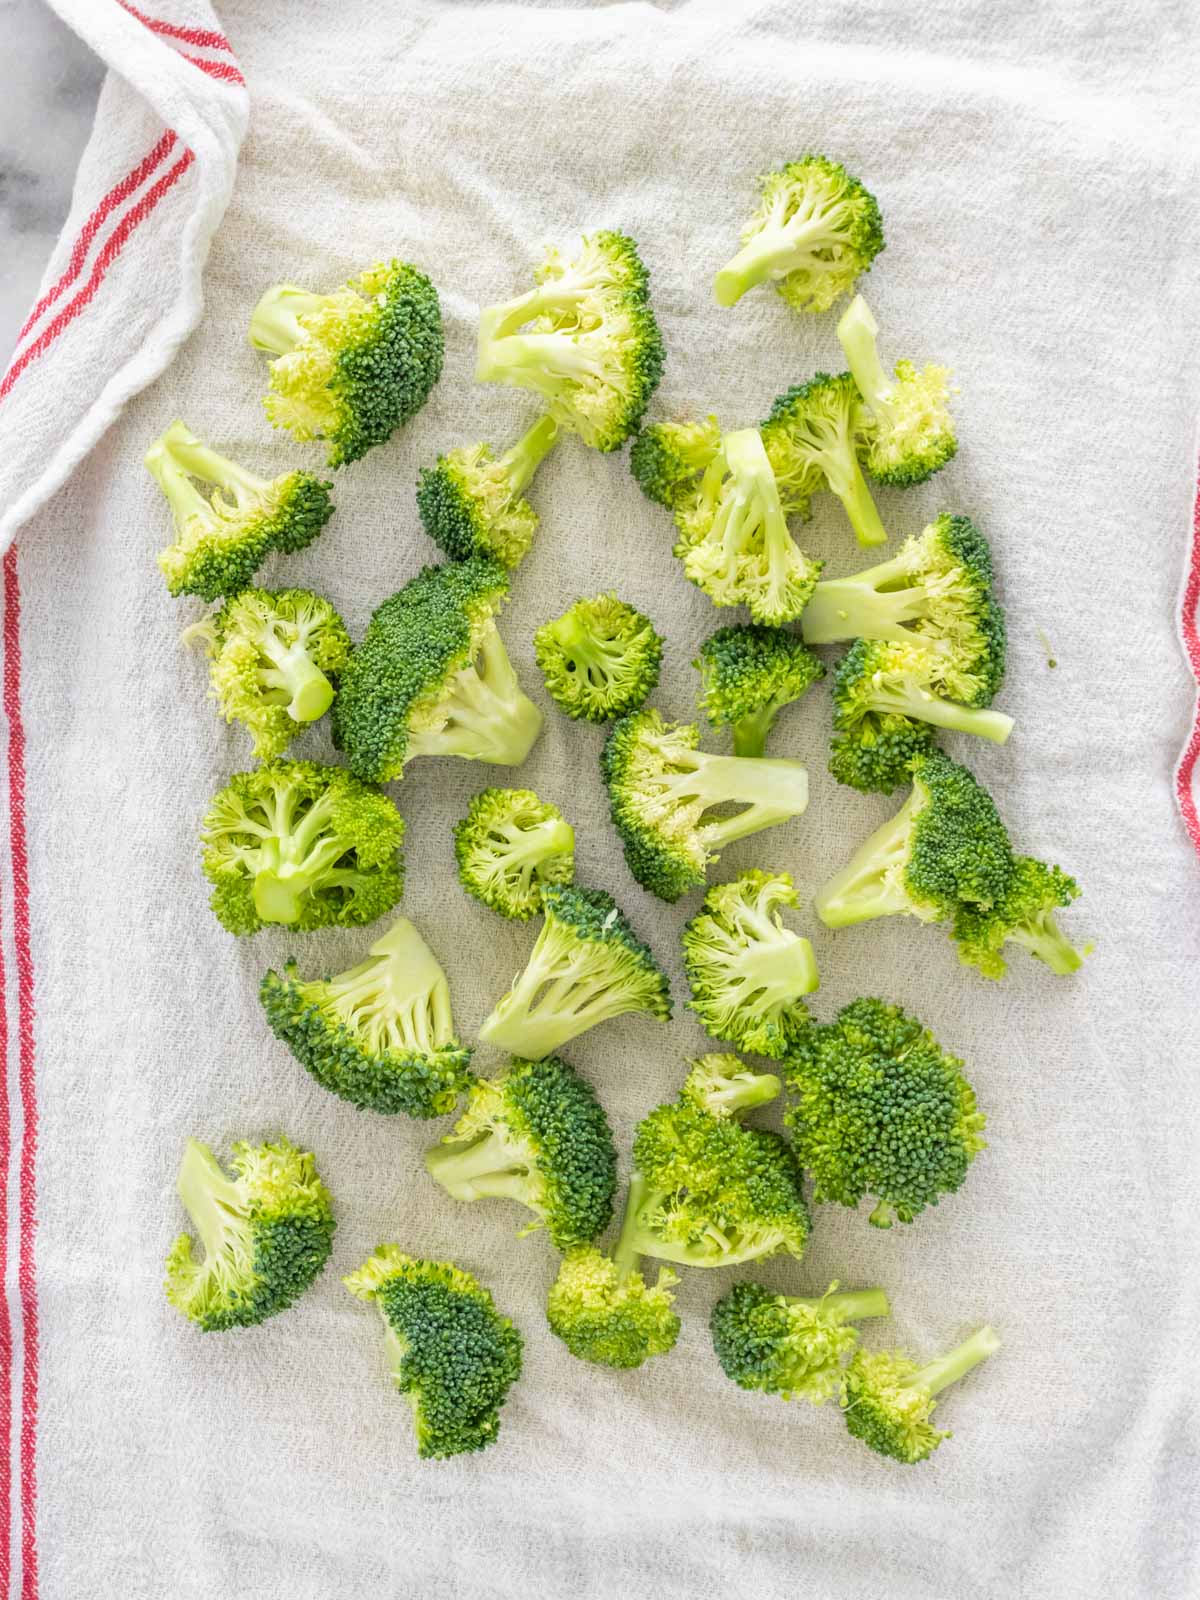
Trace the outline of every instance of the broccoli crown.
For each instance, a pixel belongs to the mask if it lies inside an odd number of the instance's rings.
[[[606,230],[585,237],[572,261],[552,249],[534,273],[536,288],[516,300],[484,309],[480,321],[477,379],[533,389],[542,396],[550,415],[563,427],[578,434],[587,445],[602,451],[616,450],[636,429],[663,370],[663,343],[650,305],[647,274],[632,238]]]
[[[172,595],[193,594],[211,602],[245,588],[270,552],[296,553],[315,539],[334,512],[328,484],[305,472],[290,472],[271,480],[261,479],[204,445],[182,422],[176,422],[150,447],[144,462],[168,501],[176,528],[176,541],[158,554],[158,563]],[[194,479],[213,487],[207,496],[196,486]]]
[[[534,635],[535,654],[549,694],[569,717],[602,723],[640,706],[658,683],[663,642],[646,616],[610,592],[578,600],[559,617],[542,625]]]
[[[955,455],[958,441],[949,407],[950,373],[944,366],[928,365],[919,371],[911,361],[897,361],[892,377],[885,372],[876,347],[877,324],[862,295],[857,295],[838,324],[838,335],[856,384],[868,410],[860,426],[860,452],[870,475],[878,481],[900,487],[925,482]]]
[[[1075,948],[1059,928],[1053,912],[1069,905],[1081,893],[1076,880],[1060,869],[1027,856],[1018,856],[1015,861],[1013,875],[1004,895],[991,910],[964,904],[957,908],[953,929],[961,960],[990,978],[1001,979],[1008,968],[1002,950],[1008,941],[1018,944],[1060,976],[1076,971],[1092,947]]]
[[[574,831],[555,806],[541,801],[534,791],[487,788],[473,797],[466,815],[453,828],[459,879],[466,892],[506,918],[525,921],[542,909],[542,888],[549,883],[572,883],[574,876]]]
[[[450,1112],[469,1081],[471,1050],[459,1041],[452,1021],[448,986],[442,969],[412,923],[403,918],[371,946],[367,960],[335,977],[302,982],[295,961],[287,960],[283,977],[269,970],[260,986],[260,997],[270,1029],[322,1086],[361,1109],[426,1118]]]
[[[741,232],[742,248],[717,275],[713,287],[718,305],[733,306],[752,286],[770,281],[793,311],[824,312],[852,287],[884,247],[881,213],[874,197],[842,165],[817,154],[808,154],[758,178],[761,201]]]
[[[655,709],[629,713],[612,727],[602,754],[601,771],[609,794],[612,820],[623,842],[627,863],[638,882],[664,900],[673,901],[704,882],[706,869],[727,843],[802,813],[807,803],[807,773],[798,762],[712,755],[697,749],[699,734],[695,724],[667,724]],[[732,817],[708,818],[708,811],[726,803],[738,803],[745,808]]]
[[[426,1153],[426,1165],[432,1176],[456,1199],[468,1201],[492,1197],[511,1198],[531,1210],[559,1250],[596,1238],[611,1219],[616,1177],[616,1152],[606,1115],[592,1087],[563,1060],[553,1057],[536,1061],[516,1059],[498,1078],[474,1080],[464,1111],[450,1135]]]
[[[865,793],[874,792],[889,794],[896,788],[910,782],[912,761],[938,750],[936,735],[928,724],[899,714],[882,713],[864,716],[848,728],[835,728],[832,740],[828,769],[838,782]]]
[[[784,1070],[793,1098],[784,1119],[793,1133],[797,1160],[813,1177],[817,1202],[830,1200],[852,1208],[869,1194],[879,1201],[870,1219],[876,1226],[889,1227],[894,1217],[909,1223],[927,1206],[960,1187],[972,1161],[985,1144],[981,1134],[986,1120],[964,1075],[962,1061],[944,1052],[927,1028],[899,1007],[877,999],[862,998],[843,1008],[833,1023],[809,1028],[796,1042]]]
[[[193,1257],[193,1237],[185,1232],[176,1239],[167,1257],[165,1287],[168,1301],[205,1332],[255,1325],[290,1306],[316,1278],[330,1256],[335,1228],[331,1198],[317,1173],[314,1158],[282,1138],[258,1147],[242,1140],[232,1145],[233,1178],[227,1175],[206,1145],[193,1139],[188,1140],[178,1176],[178,1191],[203,1247],[203,1259]]]
[[[186,630],[185,637],[203,640],[209,652],[212,693],[227,721],[240,721],[254,737],[254,756],[269,761],[282,754],[304,725],[321,717],[334,700],[334,684],[350,655],[350,639],[343,622],[327,600],[305,589],[278,590],[246,589],[228,599],[213,617]]]
[[[819,979],[810,942],[784,926],[781,912],[800,903],[791,878],[787,873],[770,874],[755,870],[708,890],[701,911],[686,924],[682,937],[685,968],[692,996],[689,1005],[711,1036],[728,1041],[745,1050],[775,1058],[782,1057],[806,1028],[809,1015],[801,997],[817,988]]]
[[[800,1298],[777,1294],[752,1281],[735,1285],[713,1308],[710,1327],[715,1353],[726,1375],[745,1390],[777,1395],[786,1400],[802,1398],[817,1406],[844,1392],[843,1364],[857,1346],[858,1334],[851,1321],[863,1317],[888,1315],[887,1297],[879,1289],[839,1294],[835,1282],[820,1299]]]
[[[861,397],[849,371],[835,376],[818,371],[809,381],[792,387],[776,399],[761,431],[765,450],[785,501],[806,502],[817,489],[826,488],[841,500],[861,545],[886,543],[887,536],[858,463],[859,436],[862,424]]]
[[[640,1368],[649,1358],[668,1353],[675,1345],[682,1324],[674,1309],[672,1289],[679,1279],[669,1267],[660,1268],[656,1282],[649,1284],[637,1267],[625,1271],[593,1245],[579,1245],[567,1252],[546,1303],[549,1328],[578,1359],[619,1369]]]
[[[269,923],[287,924],[300,931],[368,923],[390,909],[401,897],[404,823],[391,801],[342,769],[305,762],[276,761],[251,772],[236,773],[211,802],[202,826],[203,871],[213,885],[211,907],[223,926],[233,934],[250,935]]]
[[[453,560],[464,560],[476,556],[495,560],[508,569],[515,568],[527,553],[539,523],[538,515],[522,496],[542,460],[557,439],[559,428],[553,417],[543,416],[509,452],[497,459],[486,442],[440,455],[435,466],[421,471],[416,497],[424,529]]]
[[[702,646],[694,664],[701,674],[701,708],[712,726],[733,725],[734,747],[736,755],[761,756],[779,710],[801,697],[826,673],[823,663],[798,638],[780,628],[749,624],[719,628]]]
[[[645,496],[673,511],[684,495],[695,488],[696,481],[711,464],[721,447],[721,435],[716,417],[711,415],[701,421],[684,423],[660,423],[648,425],[636,437],[631,448],[630,464],[632,474]]]
[[[384,1322],[393,1380],[412,1405],[419,1457],[441,1459],[487,1447],[498,1437],[501,1408],[522,1367],[522,1338],[509,1319],[500,1314],[489,1291],[456,1265],[413,1258],[393,1244],[383,1244],[360,1269],[343,1280],[354,1296],[377,1303]]]
[[[999,1348],[999,1339],[991,1327],[982,1328],[948,1354],[921,1368],[901,1352],[856,1352],[846,1371],[843,1417],[849,1432],[879,1454],[910,1465],[928,1458],[950,1434],[934,1428],[930,1421],[937,1394]]]
[[[671,1017],[670,986],[649,948],[638,938],[625,916],[604,891],[548,882],[542,889],[544,924],[525,968],[482,1026],[480,1039],[535,1060],[552,1054],[566,1042],[605,1020],[630,1012],[641,1012],[663,1022]]]
[[[423,407],[442,370],[444,349],[441,310],[437,292],[428,277],[413,265],[394,260],[376,263],[332,293],[320,296],[286,284],[268,289],[255,308],[250,325],[250,343],[275,357],[270,364],[270,392],[263,401],[272,426],[288,429],[297,440],[326,439],[329,463],[333,468],[361,458],[371,447],[384,442]]]

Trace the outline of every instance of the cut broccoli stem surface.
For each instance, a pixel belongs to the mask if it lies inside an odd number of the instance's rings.
[[[526,759],[544,724],[541,712],[521,689],[498,631],[493,624],[485,630],[475,661],[457,672],[448,695],[438,702],[438,717],[446,716],[440,727],[428,729],[414,728],[410,733],[405,754],[405,763],[419,756],[456,756],[497,765],[517,766]]]
[[[270,288],[261,296],[252,313],[248,338],[254,348],[275,355],[286,355],[305,337],[300,318],[321,311],[327,302],[327,297],[310,292],[289,284],[280,284]]]
[[[814,906],[821,921],[829,928],[839,928],[912,909],[910,898],[905,889],[903,875],[910,851],[912,823],[928,801],[927,792],[915,787],[904,806],[864,842],[844,868],[830,879],[814,897]]]

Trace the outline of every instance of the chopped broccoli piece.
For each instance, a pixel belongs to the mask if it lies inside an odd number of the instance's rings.
[[[466,816],[454,825],[454,837],[459,879],[466,892],[506,918],[524,921],[542,910],[542,887],[548,883],[572,883],[574,876],[574,831],[555,806],[541,801],[534,791],[487,788],[473,797]]]
[[[333,514],[330,485],[305,472],[289,472],[271,480],[259,478],[203,444],[182,422],[176,421],[149,447],[144,462],[171,507],[177,535],[175,542],[159,553],[158,563],[172,595],[193,594],[212,602],[246,587],[271,550],[293,554],[313,541]],[[214,486],[207,497],[191,480]]]
[[[876,345],[877,323],[860,293],[839,321],[837,331],[849,368],[870,415],[863,422],[864,462],[869,473],[878,482],[902,487],[924,482],[943,467],[956,454],[957,440],[949,405],[949,372],[944,366],[928,365],[919,371],[910,361],[897,361],[892,378],[885,373]]]
[[[716,417],[711,415],[701,421],[685,423],[660,423],[649,425],[638,434],[631,447],[630,464],[632,474],[646,496],[673,511],[681,498],[694,488],[696,478],[709,467],[721,447],[721,434]]]
[[[987,1325],[947,1354],[921,1368],[901,1352],[857,1352],[847,1370],[843,1415],[849,1432],[879,1454],[910,1465],[928,1458],[950,1434],[933,1428],[929,1419],[935,1407],[935,1396],[997,1350],[1001,1342],[993,1329]]]
[[[609,795],[613,822],[622,839],[629,868],[638,882],[667,902],[704,883],[706,871],[728,844],[804,812],[808,797],[807,772],[800,763],[786,760],[713,755],[697,749],[699,731],[694,724],[667,724],[655,709],[631,713],[613,725],[602,753],[602,772]],[[744,807],[733,816],[709,817],[712,808],[730,803]]]
[[[1001,979],[1007,970],[1002,948],[1010,941],[1020,945],[1057,975],[1066,975],[1078,970],[1092,946],[1074,947],[1058,927],[1053,912],[1070,904],[1080,893],[1077,882],[1057,866],[1050,866],[1028,856],[1018,856],[1008,891],[990,911],[964,904],[957,909],[953,932],[961,960],[990,978]]]
[[[887,1294],[878,1289],[838,1293],[836,1282],[819,1299],[781,1295],[751,1281],[735,1285],[713,1308],[710,1327],[715,1353],[725,1374],[742,1389],[820,1405],[844,1392],[844,1362],[857,1346],[858,1334],[854,1321],[891,1314]]]
[[[927,724],[902,715],[883,713],[864,717],[849,729],[834,729],[828,769],[837,781],[862,792],[892,793],[894,789],[910,782],[912,762],[921,757],[938,752],[939,747],[933,728]]]
[[[423,407],[443,368],[443,336],[441,310],[436,289],[426,275],[410,264],[395,260],[375,264],[330,294],[318,295],[285,283],[266,290],[252,314],[248,338],[255,348],[270,354],[270,391],[263,401],[271,425],[289,430],[297,440],[326,439],[329,464],[333,468],[358,459],[406,423]]]
[[[408,762],[420,756],[450,756],[502,765],[520,765],[541,731],[542,715],[520,688],[494,619],[508,592],[508,576],[497,563],[476,559],[428,567],[377,608],[344,671],[333,715],[334,738],[356,773],[368,781],[385,782],[401,776]]]
[[[490,1293],[473,1276],[454,1265],[411,1257],[394,1244],[384,1244],[354,1273],[342,1280],[355,1297],[376,1303],[382,1315],[393,1383],[411,1402],[419,1457],[441,1459],[487,1447],[498,1437],[501,1408],[522,1367],[522,1338],[509,1319],[500,1314]]]
[[[342,620],[328,601],[310,591],[301,589],[276,590],[246,589],[228,599],[217,613],[184,631],[185,641],[201,640],[209,652],[211,690],[227,721],[240,721],[254,737],[254,756],[265,761],[279,757],[307,723],[317,720],[329,709],[334,697],[334,682],[348,660],[351,642]]]
[[[823,312],[850,289],[884,247],[882,220],[876,199],[840,164],[818,154],[808,154],[758,178],[762,201],[741,232],[742,249],[715,275],[714,292],[718,306],[731,307],[754,285],[770,281],[794,312]]]
[[[858,462],[859,435],[862,427],[861,398],[849,372],[833,376],[819,372],[804,384],[796,385],[777,398],[761,431],[765,449],[784,500],[807,500],[819,487],[829,490],[842,502],[860,545],[872,546],[884,543],[888,537]]]
[[[661,375],[664,357],[662,340],[650,306],[647,274],[632,238],[604,230],[585,237],[573,261],[552,249],[534,272],[536,287],[518,299],[484,309],[480,319],[477,382],[500,382],[537,391],[558,423],[598,451],[614,451],[635,431]]]
[[[538,526],[538,516],[523,495],[542,462],[558,438],[559,428],[553,417],[543,415],[503,456],[496,458],[487,442],[457,449],[439,457],[434,467],[421,470],[416,497],[421,520],[427,533],[454,560],[478,556],[496,560],[507,569],[515,568],[528,552]]]
[[[370,947],[367,960],[332,978],[301,981],[295,961],[287,960],[283,977],[269,970],[261,983],[260,997],[271,1031],[322,1086],[359,1108],[426,1119],[450,1112],[469,1081],[471,1050],[459,1041],[453,1025],[447,980],[434,955],[411,922],[402,917]]]
[[[869,1220],[877,1227],[890,1227],[895,1217],[905,1223],[961,1186],[977,1153],[986,1146],[981,1134],[987,1118],[978,1111],[975,1093],[963,1075],[963,1061],[946,1053],[925,1026],[898,1006],[865,997],[844,1007],[832,1023],[809,1028],[796,1042],[784,1070],[794,1100],[785,1114],[799,1164],[813,1175],[816,1199],[855,1208],[868,1194],[878,1200]]]
[[[176,1239],[167,1258],[165,1287],[168,1301],[205,1332],[256,1325],[291,1306],[319,1275],[330,1255],[335,1228],[331,1197],[318,1176],[313,1156],[282,1138],[258,1147],[242,1140],[232,1145],[233,1178],[226,1174],[207,1145],[189,1138],[178,1174],[177,1190],[203,1247],[203,1259],[193,1257],[193,1237],[185,1232]]]
[[[603,891],[562,884],[544,884],[542,890],[543,925],[526,966],[480,1028],[480,1040],[533,1060],[549,1056],[569,1041],[603,1021],[637,1011],[664,1022],[671,1018],[669,984],[648,947],[640,941],[612,898]]]
[[[463,1202],[496,1197],[512,1200],[530,1210],[536,1219],[524,1232],[544,1225],[555,1247],[562,1251],[594,1239],[610,1222],[616,1181],[616,1153],[607,1117],[592,1087],[562,1059],[553,1057],[536,1061],[515,1059],[499,1077],[474,1080],[463,1112],[451,1133],[425,1153],[427,1171],[452,1197]]]
[[[403,886],[401,848],[405,824],[389,799],[342,769],[305,762],[280,761],[235,776],[212,799],[202,827],[204,873],[214,886],[210,904],[219,921],[231,933],[248,936],[270,922],[293,926],[297,931],[369,923],[398,902]]]
[[[780,710],[803,696],[825,673],[824,665],[798,638],[781,629],[752,624],[727,626],[716,631],[701,647],[695,664],[702,677],[701,707],[712,727],[732,725],[735,756],[761,757],[765,752],[766,743]]]
[[[569,717],[603,723],[641,705],[658,682],[663,642],[646,616],[611,593],[578,600],[559,617],[542,625],[534,636],[535,654],[549,694]]]
[[[710,1035],[745,1050],[774,1058],[782,1057],[808,1025],[808,1013],[801,997],[817,989],[819,980],[811,943],[783,925],[781,909],[799,905],[799,897],[788,873],[770,874],[755,870],[709,889],[700,912],[685,925],[682,937],[685,968],[692,997],[688,1003]]]

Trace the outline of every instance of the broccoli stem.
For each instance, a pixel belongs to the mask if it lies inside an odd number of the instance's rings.
[[[299,319],[321,309],[329,297],[317,295],[288,284],[281,284],[268,289],[259,300],[252,314],[249,331],[249,342],[256,348],[278,356],[289,353],[303,338],[304,332]]]
[[[736,757],[758,758],[764,755],[767,741],[780,708],[777,703],[773,702],[767,706],[736,721],[733,725],[733,750]]]
[[[634,1170],[630,1177],[626,1206],[619,1237],[611,1258],[622,1281],[626,1280],[638,1267],[640,1260],[638,1214],[647,1194],[647,1183],[638,1171]]]
[[[531,827],[523,828],[511,823],[501,829],[503,842],[494,846],[497,856],[502,857],[502,867],[520,872],[526,880],[543,861],[555,856],[570,853],[575,845],[572,826],[560,818],[548,818]]]
[[[273,630],[267,628],[259,642],[259,647],[271,662],[271,667],[260,671],[260,677],[265,687],[287,695],[286,709],[290,718],[297,723],[306,723],[318,719],[329,709],[334,697],[333,687],[323,672],[316,666],[301,642],[285,647]]]
[[[542,727],[542,714],[520,688],[497,629],[490,623],[479,645],[476,660],[454,675],[449,694],[438,706],[438,714],[446,713],[446,719],[440,727],[413,731],[405,753],[405,763],[421,755],[452,755],[499,765],[519,765],[526,758]]]
[[[912,909],[902,881],[909,850],[911,831],[916,815],[927,799],[924,793],[915,788],[898,812],[866,840],[843,869],[821,888],[813,901],[819,918],[827,927],[838,928]]]
[[[888,536],[851,444],[846,453],[847,458],[829,462],[826,468],[826,476],[830,488],[844,506],[860,546],[868,547],[887,543]]]
[[[1073,946],[1060,930],[1052,914],[1046,913],[1035,921],[1019,924],[1009,932],[1008,937],[1044,963],[1057,975],[1067,975],[1080,969],[1083,963],[1083,954]]]
[[[772,1074],[747,1073],[723,1080],[721,1086],[704,1091],[703,1096],[705,1106],[712,1111],[733,1114],[769,1103],[776,1099],[782,1091],[781,1079]]]
[[[851,304],[838,323],[837,334],[845,355],[849,369],[864,400],[873,413],[882,418],[893,386],[887,375],[879,358],[876,338],[878,330],[876,321],[861,294],[856,294]]]
[[[896,688],[885,686],[871,697],[872,708],[880,712],[901,714],[950,730],[978,736],[998,744],[1006,742],[1014,725],[1012,718],[998,711],[964,706],[947,700],[920,687]]]
[[[242,1220],[243,1207],[236,1184],[226,1175],[207,1146],[189,1137],[177,1177],[177,1191],[203,1245],[206,1257],[219,1257],[232,1225]]]
[[[352,1020],[373,1048],[415,1050],[428,1054],[440,1048],[453,1034],[448,986],[443,973],[427,944],[409,920],[402,917],[370,947],[367,959],[324,984],[312,986],[338,1016]]]
[[[818,975],[811,945],[808,940],[797,937],[782,938],[772,924],[769,933],[762,935],[764,943],[756,943],[737,964],[737,971],[745,977],[747,994],[753,997],[755,1011],[767,1011],[774,1005],[788,1002],[798,994],[808,994],[818,987]]]
[[[814,1310],[830,1313],[842,1322],[856,1322],[870,1318],[890,1316],[891,1309],[887,1294],[880,1289],[828,1293],[822,1297],[807,1297],[797,1301],[789,1299],[791,1304],[801,1304]]]
[[[560,332],[511,334],[496,338],[481,346],[476,381],[506,381],[518,386],[533,387],[553,396],[563,388],[566,382],[584,377],[601,377],[603,370],[585,342],[586,334],[576,337]]]
[[[543,460],[557,441],[559,430],[558,422],[551,416],[546,414],[541,416],[516,444],[501,457],[500,464],[504,471],[514,498],[519,497],[532,480]]]
[[[453,1198],[465,1201],[488,1197],[503,1197],[525,1202],[529,1193],[529,1176],[527,1168],[496,1132],[490,1131],[472,1140],[444,1142],[429,1149],[425,1155],[426,1169]]]
[[[929,613],[929,597],[924,586],[884,589],[883,582],[892,572],[899,579],[911,576],[900,559],[849,578],[818,581],[801,618],[802,637],[807,644],[826,644],[852,640],[860,637],[901,643],[911,642],[920,636],[904,624],[925,618]]]
[[[827,230],[822,220],[815,219],[799,225],[793,224],[763,228],[717,273],[714,282],[714,294],[718,306],[727,307],[735,305],[749,289],[770,278],[781,278],[796,268],[805,249],[815,247]]]
[[[807,771],[795,761],[757,757],[750,762],[738,756],[720,756],[694,750],[691,776],[682,774],[668,780],[676,793],[692,792],[702,799],[704,810],[729,802],[744,804],[745,809],[734,816],[703,822],[705,843],[714,850],[804,811],[808,797]]]
[[[920,1388],[932,1396],[949,1386],[999,1349],[1001,1341],[992,1326],[984,1326],[953,1350],[923,1367],[900,1386],[908,1388]]]

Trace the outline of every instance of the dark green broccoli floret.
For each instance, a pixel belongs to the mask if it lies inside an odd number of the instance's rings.
[[[176,421],[148,450],[144,463],[169,502],[176,528],[176,541],[158,554],[158,563],[172,595],[193,594],[210,602],[245,588],[270,552],[296,553],[317,537],[333,513],[328,484],[305,472],[289,472],[271,480],[259,478],[203,444],[182,422]],[[213,486],[207,497],[192,480]]]
[[[168,1301],[205,1332],[256,1325],[290,1306],[314,1281],[330,1256],[335,1225],[330,1196],[317,1173],[313,1156],[283,1138],[257,1147],[245,1141],[232,1144],[233,1177],[228,1176],[205,1144],[189,1138],[177,1178],[178,1192],[203,1247],[203,1258],[194,1259],[192,1235],[181,1233],[168,1253],[166,1287]]]
[[[702,646],[695,664],[701,675],[701,708],[712,726],[732,725],[735,756],[763,756],[766,743],[780,710],[803,696],[825,673],[825,666],[797,637],[781,629],[752,624],[727,626],[718,630]]]
[[[929,1419],[935,1407],[935,1396],[997,1350],[1001,1342],[993,1329],[987,1325],[946,1355],[920,1368],[902,1352],[858,1352],[847,1367],[843,1415],[849,1432],[879,1454],[911,1465],[930,1456],[950,1434],[933,1428]]]
[[[779,1396],[785,1400],[804,1399],[817,1406],[844,1391],[844,1362],[858,1344],[858,1331],[852,1324],[861,1319],[890,1315],[888,1296],[880,1289],[838,1293],[836,1282],[819,1299],[781,1295],[751,1281],[735,1285],[714,1307],[709,1324],[715,1352],[724,1373],[742,1389]]]
[[[576,601],[564,614],[540,627],[534,637],[535,654],[549,694],[568,716],[601,724],[642,704],[658,682],[663,642],[646,616],[610,593]]]
[[[793,1099],[784,1118],[793,1133],[797,1160],[814,1177],[814,1199],[855,1207],[869,1194],[878,1201],[869,1221],[880,1227],[890,1227],[894,1219],[910,1223],[924,1208],[960,1187],[976,1154],[986,1146],[981,1134],[986,1120],[962,1071],[963,1061],[944,1052],[925,1025],[895,1005],[864,997],[843,1008],[833,1023],[809,1028],[796,1042],[784,1070]]]
[[[271,969],[263,979],[259,994],[271,1030],[322,1086],[360,1108],[425,1118],[449,1113],[469,1081],[471,1050],[460,1043],[453,1024],[447,980],[434,955],[411,922],[402,917],[370,947],[368,959],[333,978],[301,981],[295,961],[288,960],[282,978]]]
[[[469,1274],[452,1264],[412,1258],[394,1244],[383,1244],[360,1269],[343,1280],[352,1295],[377,1304],[384,1322],[386,1347],[394,1386],[411,1401],[419,1457],[441,1459],[487,1447],[498,1437],[501,1408],[522,1367],[522,1339],[508,1318],[500,1314],[490,1293]]]
[[[223,926],[236,935],[252,934],[268,922],[290,925],[298,931],[369,923],[392,907],[400,898],[403,885],[401,849],[405,824],[389,799],[342,769],[305,762],[277,761],[252,772],[236,773],[211,802],[202,827],[203,871],[214,886],[210,904]]]
[[[449,556],[459,561],[476,555],[495,560],[509,570],[516,567],[528,551],[539,523],[538,515],[523,497],[539,466],[559,436],[558,424],[551,416],[542,416],[510,450],[496,459],[489,444],[480,443],[440,455],[435,466],[421,471],[416,497],[423,527]]]
[[[808,154],[758,178],[762,201],[741,232],[742,248],[715,277],[714,292],[718,305],[731,307],[754,285],[770,281],[795,312],[827,311],[840,296],[850,291],[858,275],[867,271],[884,246],[881,214],[875,198],[840,164],[818,154]]]
[[[616,1178],[616,1152],[606,1115],[592,1087],[560,1058],[533,1061],[516,1059],[498,1077],[473,1081],[464,1110],[451,1133],[424,1155],[428,1171],[450,1196],[463,1202],[496,1197],[512,1200],[532,1211],[537,1220],[529,1227],[545,1226],[556,1248],[563,1251],[597,1237],[611,1220]]]
[[[961,960],[993,979],[1003,978],[1007,968],[1002,949],[1009,941],[1018,944],[1060,976],[1077,971],[1092,947],[1075,948],[1058,927],[1054,912],[1069,905],[1080,893],[1077,881],[1059,868],[1026,856],[1018,856],[1007,892],[991,910],[965,905],[958,907],[953,932]]]
[[[777,398],[761,431],[765,450],[785,501],[806,501],[820,488],[829,490],[842,502],[860,545],[871,546],[886,542],[887,536],[857,458],[862,425],[861,398],[849,372],[833,376],[819,372],[804,384],[794,386]]]
[[[924,482],[954,457],[958,445],[949,406],[949,370],[939,365],[927,365],[919,371],[911,361],[897,361],[892,378],[885,373],[876,345],[877,323],[860,293],[840,319],[837,331],[848,365],[869,414],[861,419],[862,460],[875,481],[902,487]]]
[[[542,715],[520,688],[494,619],[508,592],[507,573],[496,563],[475,559],[428,567],[376,609],[345,670],[333,714],[334,737],[356,774],[370,781],[385,782],[402,776],[406,764],[420,756],[452,756],[502,765],[520,765],[541,731]]]
[[[671,1018],[670,986],[647,946],[640,941],[612,898],[603,891],[562,884],[545,884],[542,889],[543,926],[524,970],[481,1027],[479,1039],[532,1060],[549,1056],[571,1039],[606,1020],[634,1011],[664,1022]]]
[[[602,451],[616,450],[636,428],[661,375],[664,357],[661,337],[650,306],[647,275],[632,238],[606,230],[585,237],[573,261],[552,249],[534,272],[536,288],[513,301],[486,308],[480,318],[477,381],[501,382],[539,392],[557,423],[580,436],[585,444]]]
[[[249,333],[251,345],[276,357],[270,363],[270,392],[263,401],[270,421],[302,441],[320,438],[328,442],[328,464],[336,467],[355,460],[385,441],[423,407],[443,368],[443,336],[438,293],[429,279],[413,265],[395,260],[377,263],[333,292],[321,296],[288,284],[273,286],[261,297],[252,315]]]
[[[839,782],[865,793],[874,792],[889,794],[896,788],[911,782],[911,764],[918,758],[938,751],[939,747],[933,727],[905,716],[886,713],[863,718],[848,730],[834,730],[828,769]]]
[[[541,801],[534,791],[489,788],[474,796],[466,815],[454,826],[454,837],[459,879],[465,891],[501,915],[514,920],[527,920],[542,909],[542,887],[548,883],[572,883],[574,876],[574,831],[555,806]]]
[[[622,839],[629,868],[638,882],[667,902],[704,883],[706,871],[727,844],[803,813],[808,799],[807,772],[800,763],[786,760],[713,755],[696,749],[699,734],[695,724],[666,724],[657,710],[641,710],[618,721],[611,730],[602,755],[602,772],[609,794],[613,822]],[[743,807],[734,816],[711,817],[712,809],[732,803]]]
[[[721,446],[721,434],[716,417],[711,415],[698,423],[659,423],[646,426],[633,442],[630,454],[631,472],[644,493],[657,503],[673,510],[681,498],[694,488],[696,480],[710,465]]]

